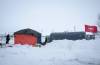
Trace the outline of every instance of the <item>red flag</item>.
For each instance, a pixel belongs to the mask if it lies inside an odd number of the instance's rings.
[[[85,25],[85,32],[91,32],[96,33],[97,31],[97,26],[95,26]]]

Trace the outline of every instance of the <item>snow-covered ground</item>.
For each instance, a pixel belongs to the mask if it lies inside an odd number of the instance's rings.
[[[38,47],[32,47],[27,45],[21,46],[23,45],[16,45],[12,47],[2,48],[0,48],[0,65],[100,65],[100,39],[95,39],[97,40],[79,40],[75,41],[67,40],[57,40],[47,44],[46,46]]]

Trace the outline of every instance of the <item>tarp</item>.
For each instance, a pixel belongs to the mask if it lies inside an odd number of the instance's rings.
[[[96,33],[97,31],[97,26],[85,25],[85,32],[89,32]]]
[[[83,32],[61,32],[51,33],[50,35],[50,39],[53,40],[61,40],[65,39],[72,40],[85,39],[85,37],[86,33],[82,31]]]

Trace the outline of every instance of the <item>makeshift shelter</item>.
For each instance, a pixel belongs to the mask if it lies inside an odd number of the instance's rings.
[[[27,29],[23,29],[18,31],[14,33],[14,43],[17,44],[21,44],[24,45],[22,44],[35,45],[37,43],[41,43],[41,33],[38,32],[28,28]]]
[[[85,37],[86,33],[84,32],[54,32],[56,33],[51,33],[50,36],[50,40],[60,40],[64,39],[73,40],[85,39]]]

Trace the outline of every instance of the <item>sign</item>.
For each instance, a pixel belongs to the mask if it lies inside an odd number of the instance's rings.
[[[97,26],[95,26],[85,25],[85,32],[89,32],[96,33],[97,31]]]

